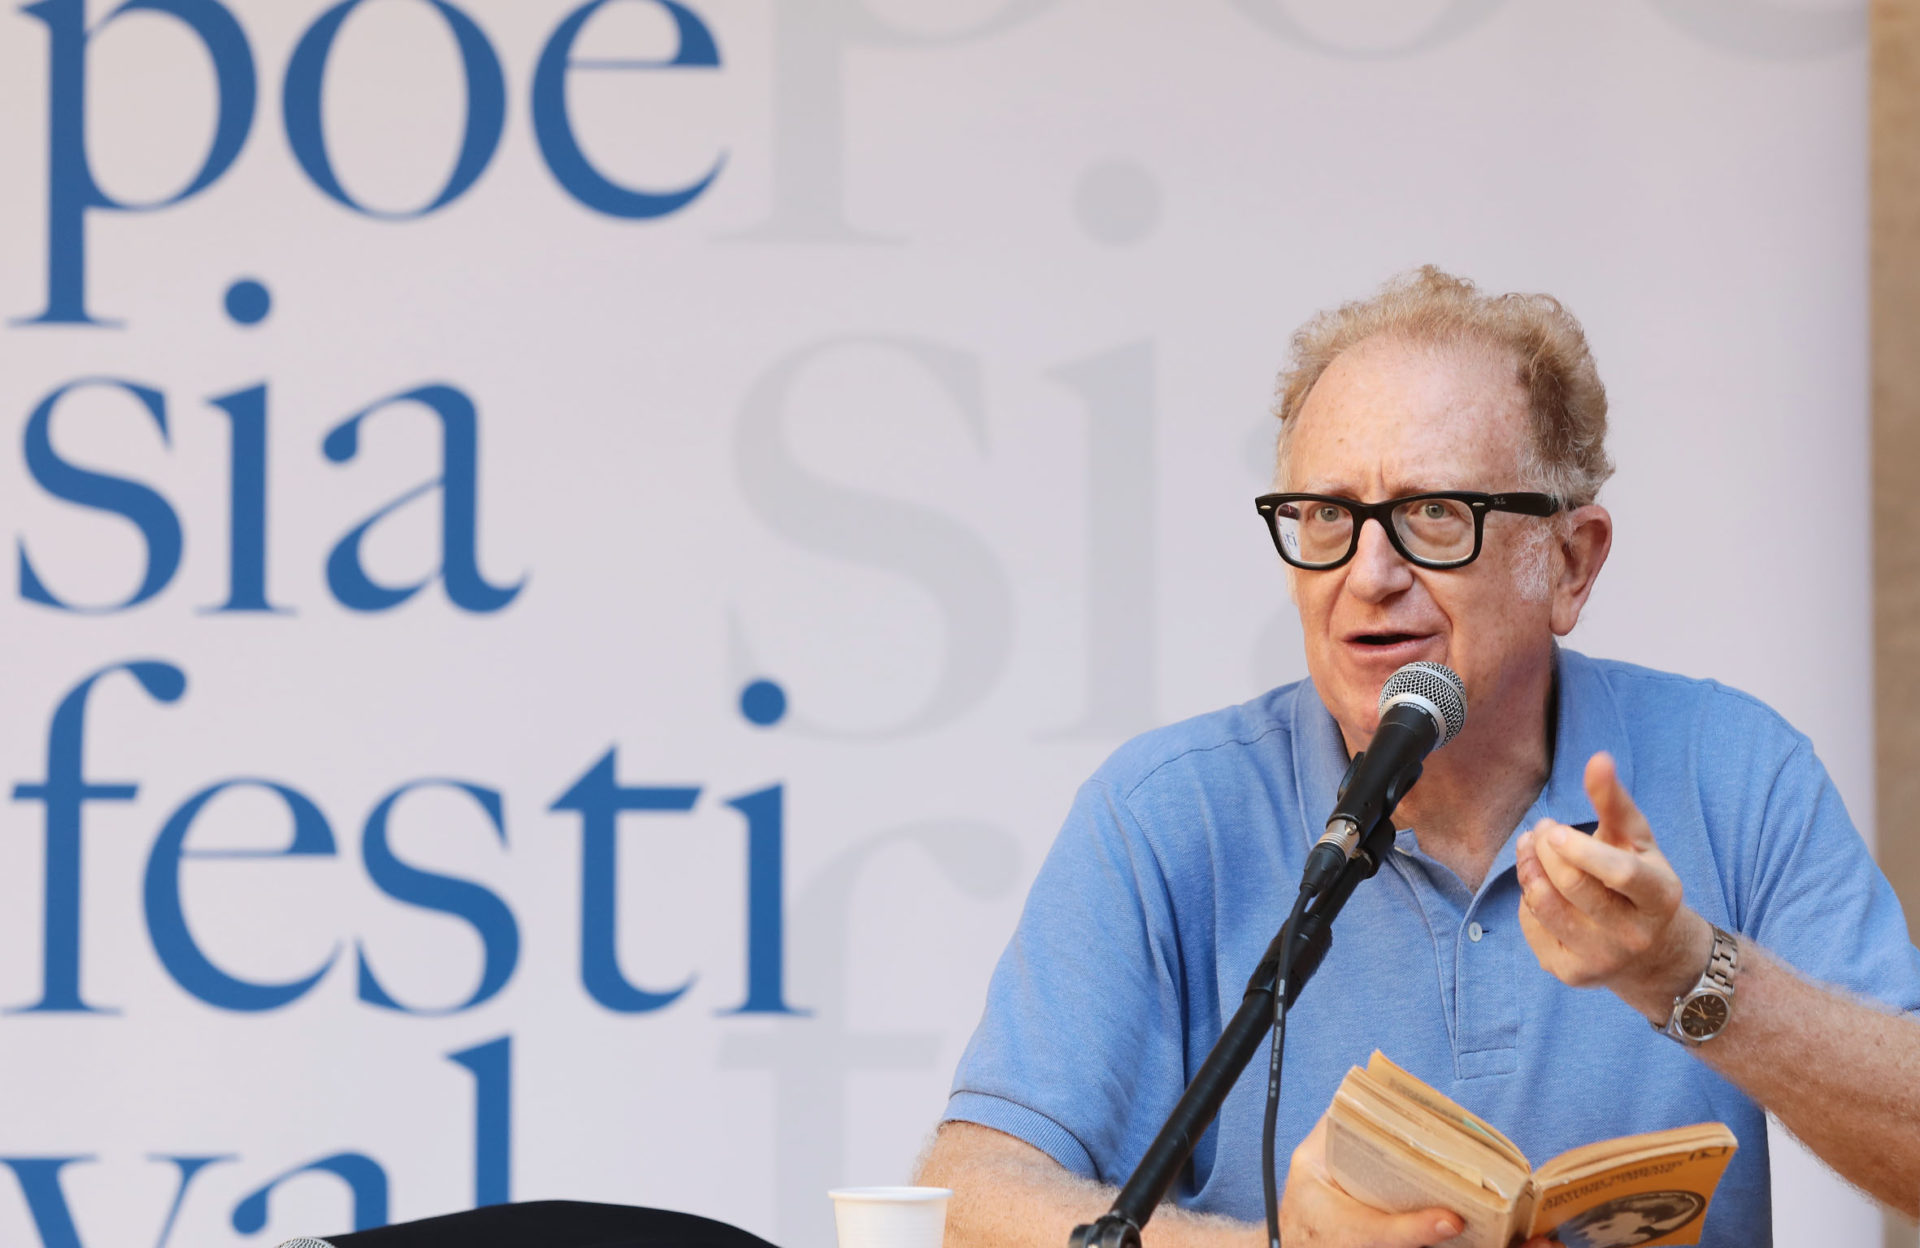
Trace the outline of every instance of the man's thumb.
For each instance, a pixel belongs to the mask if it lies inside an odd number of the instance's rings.
[[[1392,1216],[1376,1243],[1382,1248],[1426,1248],[1446,1242],[1461,1232],[1465,1225],[1460,1217],[1444,1209],[1434,1208]]]

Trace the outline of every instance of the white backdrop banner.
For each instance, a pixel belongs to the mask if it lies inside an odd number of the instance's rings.
[[[59,1248],[263,1244],[512,1198],[567,1197],[675,1207],[730,1220],[793,1248],[831,1242],[830,1185],[902,1181],[932,1124],[1029,880],[1078,782],[1125,736],[1303,675],[1296,622],[1251,499],[1268,481],[1271,380],[1299,320],[1421,261],[1565,299],[1588,324],[1615,403],[1617,547],[1577,646],[1749,688],[1812,734],[1861,820],[1869,819],[1863,6],[1819,0],[1366,0],[37,0],[0,14],[0,515],[15,550],[0,583],[0,1244]],[[1781,1158],[1782,1236],[1866,1241],[1873,1215],[1791,1154]]]

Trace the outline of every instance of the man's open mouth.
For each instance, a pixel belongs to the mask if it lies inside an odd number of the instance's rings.
[[[1422,640],[1424,635],[1404,633],[1369,633],[1354,636],[1352,640],[1358,644],[1384,647]]]

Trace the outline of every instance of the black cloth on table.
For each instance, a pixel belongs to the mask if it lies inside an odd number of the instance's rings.
[[[539,1201],[488,1207],[326,1238],[336,1248],[694,1248],[774,1248],[766,1240],[724,1223],[676,1211],[571,1201]]]

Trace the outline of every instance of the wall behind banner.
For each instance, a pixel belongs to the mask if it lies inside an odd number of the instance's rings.
[[[1866,503],[1864,13],[1853,4],[1681,0],[1551,7],[1489,0],[944,0],[591,0],[41,1],[0,17],[0,519],[18,548],[0,583],[0,780],[0,1244],[259,1244],[503,1199],[560,1196],[689,1208],[802,1248],[831,1242],[830,1184],[901,1181],[933,1120],[1029,880],[1078,781],[1125,736],[1303,675],[1296,626],[1250,498],[1266,484],[1271,377],[1299,320],[1416,262],[1561,296],[1587,323],[1614,400],[1618,545],[1578,647],[1744,686],[1809,731],[1864,828],[1872,825]],[[1776,1154],[1780,1243],[1866,1242],[1874,1213],[1784,1143]]]

